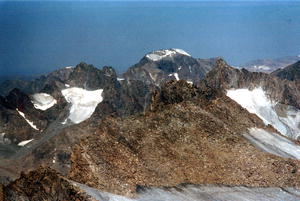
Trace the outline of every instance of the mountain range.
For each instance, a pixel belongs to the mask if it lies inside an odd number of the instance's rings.
[[[167,49],[149,52],[136,64],[132,66],[123,74],[118,76],[113,67],[105,66],[101,69],[83,62],[75,66],[63,68],[33,80],[10,80],[2,83],[0,87],[0,155],[0,200],[154,200],[202,200],[234,200],[242,195],[244,200],[299,200],[300,137],[300,101],[299,62],[271,73],[255,72],[232,67],[221,58],[198,59],[179,49]],[[231,193],[219,197],[211,191]]]

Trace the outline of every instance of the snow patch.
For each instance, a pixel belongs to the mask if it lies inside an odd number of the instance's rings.
[[[81,122],[87,119],[92,115],[95,110],[97,106],[103,99],[102,95],[103,89],[93,90],[95,91],[90,91],[80,88],[72,87],[74,88],[68,88],[61,91],[64,97],[68,103],[71,103],[71,107],[70,112],[68,117],[72,122],[76,124]]]
[[[187,81],[187,83],[193,85],[193,82],[191,81]]]
[[[32,103],[33,103],[35,108],[41,110],[45,111],[46,110],[50,108],[56,104],[57,103],[56,99],[54,99],[51,95],[44,93],[36,93],[38,94],[35,94],[31,97],[33,98]]]
[[[70,87],[70,85],[69,84],[65,84],[65,87]]]
[[[257,128],[251,128],[247,134],[243,135],[249,140],[256,146],[266,152],[283,157],[289,158],[300,159],[300,146],[296,144],[290,140],[278,134],[269,132],[263,129]]]
[[[177,69],[180,70],[182,69],[182,66],[181,66]]]
[[[162,59],[166,57],[170,57],[176,54],[186,55],[187,56],[192,56],[188,54],[188,53],[181,49],[177,49],[171,48],[173,49],[161,50],[155,51],[146,55],[147,58],[153,61],[157,61]]]
[[[18,143],[18,146],[24,146],[30,142],[34,140],[35,139],[29,139],[31,140],[20,141],[22,142]]]
[[[175,73],[167,75],[171,77],[172,76],[174,76],[178,82],[179,79],[179,77],[178,73]]]
[[[256,88],[251,91],[248,89],[231,89],[227,91],[227,96],[235,101],[250,112],[255,114],[264,121],[266,125],[270,124],[271,125],[284,135],[294,138],[300,137],[300,111],[290,106],[288,106],[286,110],[284,116],[278,114],[275,108],[277,103],[269,100],[262,88]]]
[[[122,81],[126,79],[123,78],[117,78],[118,81]]]
[[[40,130],[32,123],[34,122],[32,122],[26,118],[24,113],[18,110],[18,108],[16,108],[16,110],[26,121],[33,129],[38,130]]]
[[[72,66],[68,66],[64,68],[69,69],[73,68],[73,66]]]

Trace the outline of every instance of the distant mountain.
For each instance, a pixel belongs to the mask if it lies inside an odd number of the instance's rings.
[[[140,80],[148,84],[154,84],[158,86],[170,80],[185,80],[191,83],[195,84],[205,77],[206,73],[210,71],[214,66],[217,58],[207,59],[198,59],[194,58],[183,50],[179,49],[166,49],[164,50],[160,50],[154,51],[145,55],[139,62],[128,69],[123,75],[125,79],[132,80]]]
[[[284,68],[278,69],[275,71],[271,73],[271,74],[280,78],[283,79],[292,80],[290,81],[299,80],[300,78],[300,61],[297,62],[288,66]]]
[[[246,64],[240,66],[240,67],[245,68],[250,71],[253,72],[261,72],[270,73],[280,68],[283,68],[300,60],[300,55],[296,56],[291,56],[274,59],[259,59],[247,62]]]

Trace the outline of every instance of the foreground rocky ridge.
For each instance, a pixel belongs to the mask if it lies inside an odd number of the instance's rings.
[[[10,201],[14,200],[23,201],[57,200],[80,201],[92,201],[92,199],[79,188],[62,176],[55,171],[51,169],[47,168],[39,168],[35,171],[32,171],[27,174],[22,174],[20,178],[13,182],[3,188],[3,199],[0,201]]]
[[[92,134],[75,146],[71,159],[72,163],[69,178],[78,182],[106,191],[129,196],[135,194],[136,186],[174,186],[182,183],[235,185],[256,186],[291,186],[298,187],[300,183],[298,179],[299,160],[286,159],[260,151],[244,138],[242,134],[247,132],[247,128],[258,127],[275,132],[273,128],[267,128],[260,119],[246,111],[224,94],[211,91],[202,91],[183,81],[168,83],[156,100],[164,101],[162,103],[154,102],[153,109],[145,114],[124,119],[114,118],[107,118],[102,122],[100,127],[93,128]],[[194,96],[183,101],[180,99],[185,96],[179,91],[172,91],[172,96],[167,95],[169,88],[182,88],[188,89]]]

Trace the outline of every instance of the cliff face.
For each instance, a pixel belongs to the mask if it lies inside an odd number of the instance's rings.
[[[275,132],[273,128],[267,128],[258,117],[248,112],[221,92],[217,93],[209,90],[204,91],[184,82],[171,82],[157,94],[153,102],[152,110],[143,115],[139,115],[123,119],[111,117],[105,119],[102,123],[89,131],[93,134],[82,140],[73,150],[69,178],[78,182],[106,191],[129,196],[134,194],[137,186],[173,186],[181,183],[238,185],[255,186],[299,186],[298,173],[300,163],[295,160],[282,158],[260,151],[244,138],[243,134],[247,132],[248,128],[256,127]],[[191,93],[182,94],[181,87]],[[172,88],[172,95],[168,92]],[[187,99],[181,100],[182,96]]]

